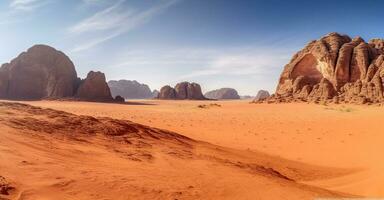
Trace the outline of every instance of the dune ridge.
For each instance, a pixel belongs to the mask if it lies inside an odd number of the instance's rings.
[[[8,162],[0,164],[1,175],[15,182],[16,188],[9,197],[19,199],[53,198],[58,197],[65,199],[94,199],[94,197],[108,199],[125,199],[129,197],[139,199],[153,199],[176,198],[190,199],[233,198],[245,199],[263,193],[268,193],[272,199],[278,199],[283,193],[293,198],[331,197],[350,196],[346,194],[304,184],[302,182],[343,176],[354,172],[354,170],[320,167],[283,159],[258,152],[231,149],[192,139],[173,132],[142,125],[126,120],[119,120],[106,117],[92,117],[17,103],[0,102],[0,127],[5,131],[1,145],[0,154]],[[207,187],[216,177],[221,177],[222,182],[214,183],[212,187]],[[249,192],[245,193],[238,192],[243,189]],[[184,188],[176,192],[174,188]],[[26,178],[23,174],[30,174]],[[154,181],[158,186],[153,185]],[[238,181],[234,176],[238,176]]]

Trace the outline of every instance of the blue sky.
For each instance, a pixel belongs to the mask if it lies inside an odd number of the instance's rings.
[[[80,77],[84,77],[89,70],[98,70],[104,72],[108,80],[117,79],[137,80],[147,84],[153,89],[157,89],[166,84],[173,85],[181,81],[194,81],[200,83],[204,91],[225,87],[233,87],[243,94],[255,95],[260,88],[274,91],[282,68],[290,59],[292,55],[311,40],[316,39],[329,32],[338,32],[350,35],[352,37],[359,35],[368,40],[372,38],[383,38],[384,1],[378,0],[355,1],[327,0],[318,1],[300,0],[0,0],[0,63],[8,62],[34,44],[48,44],[66,53],[75,64]]]

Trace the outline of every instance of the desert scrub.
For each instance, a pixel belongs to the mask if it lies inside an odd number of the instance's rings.
[[[196,107],[201,108],[206,108],[217,107],[221,107],[221,105],[216,103],[212,103],[210,104],[201,104]]]
[[[349,107],[343,106],[339,107],[341,108],[330,107],[326,107],[323,109],[328,110],[333,110],[343,112],[351,112],[355,110]]]

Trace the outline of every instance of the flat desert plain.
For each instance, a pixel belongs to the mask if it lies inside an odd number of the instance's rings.
[[[0,198],[21,199],[280,199],[313,199],[317,197],[384,197],[384,162],[381,155],[384,150],[384,106],[320,105],[302,103],[280,104],[251,104],[248,100],[228,101],[187,101],[137,100],[124,104],[114,104],[60,101],[33,101],[14,103],[4,101],[0,103],[0,175],[5,183],[11,186]]]

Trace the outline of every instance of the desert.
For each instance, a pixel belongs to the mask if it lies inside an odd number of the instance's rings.
[[[156,98],[143,100],[125,100],[122,93],[114,93],[113,98],[104,73],[90,71],[85,79],[78,78],[72,62],[64,53],[45,45],[38,45],[32,47],[1,68],[2,98],[0,105],[1,148],[0,153],[1,198],[6,199],[255,199],[299,199],[376,197],[384,196],[382,169],[384,165],[380,160],[383,149],[383,129],[380,125],[383,117],[381,82],[383,68],[373,63],[381,63],[382,53],[373,46],[371,51],[379,52],[370,59],[379,84],[375,93],[367,93],[370,79],[347,80],[346,86],[360,83],[364,85],[348,93],[352,99],[362,98],[364,102],[343,100],[346,91],[338,88],[320,67],[333,69],[331,65],[322,64],[317,59],[305,65],[307,58],[316,59],[312,54],[317,47],[306,47],[305,56],[294,55],[292,63],[287,65],[282,74],[275,94],[269,95],[269,91],[259,90],[254,100],[230,100],[220,96],[229,90],[239,99],[236,89],[214,90],[215,95],[204,97],[200,84],[186,81],[177,83],[174,88],[168,85],[161,88]],[[349,37],[331,33],[323,37],[319,41],[342,37],[348,43]],[[56,59],[47,59],[52,54],[66,60],[64,65]],[[71,79],[61,72],[70,69]],[[341,78],[336,73],[336,82]]]
[[[380,123],[382,116],[382,107],[297,104],[251,104],[247,101],[214,101],[221,107],[198,108],[204,101],[181,101],[139,100],[129,105],[106,105],[102,103],[41,101],[13,103],[1,102],[1,110],[2,144],[1,155],[7,162],[1,163],[0,168],[4,177],[13,181],[16,189],[13,195],[21,199],[61,198],[66,199],[130,199],[166,199],[170,198],[185,199],[247,199],[256,197],[272,199],[311,199],[315,197],[333,197],[382,196],[384,191],[382,186],[383,178],[380,173],[384,164],[379,162],[382,149],[382,127],[374,125]],[[98,127],[87,120],[105,120],[111,125]],[[126,136],[133,139],[128,142],[119,132],[126,122],[128,126]],[[150,136],[145,134],[153,131],[154,135]],[[69,127],[64,129],[56,130],[62,126]],[[7,117],[6,112],[14,113]],[[345,123],[350,125],[345,129]],[[110,135],[104,135],[107,131]]]
[[[217,200],[384,200],[384,125],[384,41],[381,28],[383,2],[376,0],[364,2],[342,1],[325,1],[199,0],[165,0],[151,1],[129,0],[90,0],[68,1],[38,0],[5,0],[0,3],[0,87],[0,200]]]

